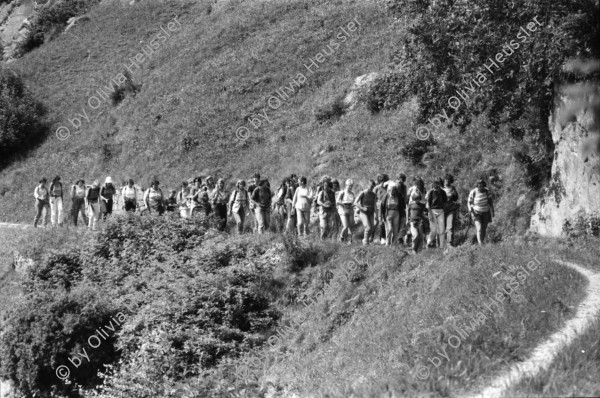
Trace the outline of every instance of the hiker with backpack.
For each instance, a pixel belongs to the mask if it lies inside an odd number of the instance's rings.
[[[289,180],[286,176],[282,181],[276,192],[275,199],[273,202],[273,208],[272,210],[275,215],[277,223],[277,230],[284,230],[287,222],[287,210],[285,200],[289,185]]]
[[[270,215],[272,196],[267,179],[262,179],[259,184],[259,187],[255,189],[250,198],[254,204],[255,210],[255,217],[257,224],[257,233],[262,234],[266,231],[268,231],[270,226]]]
[[[164,199],[162,191],[159,187],[159,180],[153,180],[150,187],[144,194],[143,200],[145,204],[147,210],[149,214],[156,213],[159,215],[162,215],[164,211]]]
[[[260,174],[256,171],[248,184],[247,183],[248,187],[247,191],[250,199],[255,191],[258,187],[260,182]],[[255,210],[254,202],[250,200],[249,204],[250,212],[250,224],[253,232],[256,233],[257,231],[257,223],[254,212]]]
[[[192,199],[192,205],[191,216],[198,216],[198,215],[202,218],[208,217],[212,210],[210,203],[210,199],[207,185],[202,183],[200,176],[195,179],[195,184],[192,190],[193,194]]]
[[[295,190],[292,205],[297,214],[297,228],[299,236],[308,236],[309,232],[309,228],[311,204],[311,199],[310,197],[311,193],[307,185],[307,179],[305,176],[301,176],[298,181],[300,185]]]
[[[100,200],[101,198],[100,207],[103,219],[106,220],[107,215],[112,214],[113,209],[114,197],[116,193],[116,189],[111,178],[112,177],[106,177],[105,182],[100,190]]]
[[[376,201],[377,197],[373,190],[374,190],[376,184],[374,180],[369,180],[367,189],[364,190],[356,197],[354,205],[359,209],[359,216],[364,228],[363,245],[367,245],[372,242],[375,230],[374,227],[374,221],[376,209]]]
[[[51,216],[51,226],[62,226],[63,220],[63,187],[60,176],[56,176],[50,185],[49,190],[49,201]]]
[[[446,193],[448,201],[447,202],[444,210],[446,231],[446,241],[450,246],[454,246],[456,243],[454,239],[455,230],[458,219],[459,206],[458,201],[458,193],[453,184],[454,182],[454,178],[451,174],[447,173],[444,178],[444,184],[443,188]]]
[[[424,242],[424,233],[423,224],[426,217],[424,214],[424,210],[426,205],[425,196],[425,186],[422,179],[417,179],[415,182],[415,186],[411,187],[408,193],[409,197],[408,198],[409,203],[408,207],[409,211],[408,215],[409,219],[411,236],[412,236],[412,253],[415,254],[419,252]]]
[[[382,199],[381,206],[382,218],[386,220],[386,245],[390,246],[398,244],[400,236],[399,237],[400,224],[404,221],[405,203],[404,198],[401,194],[397,184],[393,182],[389,182],[387,185],[387,191]]]
[[[210,193],[212,193],[216,187],[216,184],[213,177],[211,176],[207,176],[205,180],[206,188],[207,186],[207,191]]]
[[[176,195],[177,197],[177,191],[175,190],[170,190],[169,196],[167,198],[165,202],[165,208],[166,212],[170,213],[174,213],[177,207],[177,200]]]
[[[468,210],[473,219],[476,229],[478,244],[483,245],[485,238],[488,224],[491,223],[494,216],[494,211],[492,195],[486,187],[487,185],[484,179],[479,179],[477,182],[476,188],[471,191],[468,198]]]
[[[321,240],[325,240],[333,226],[335,210],[335,193],[333,190],[333,184],[329,179],[323,182],[323,188],[317,196],[317,202],[319,206],[319,216],[321,233],[320,236]]]
[[[216,186],[212,192],[210,196],[210,200],[212,204],[216,217],[220,220],[218,226],[219,230],[224,231],[226,227],[227,221],[227,213],[228,195],[224,188],[224,180],[221,178],[217,180]]]
[[[191,200],[192,196],[190,194],[190,188],[188,182],[184,180],[181,184],[181,188],[177,194],[177,201],[179,212],[181,218],[187,218],[190,216]]]
[[[338,213],[337,208],[334,208],[333,215],[333,226],[330,233],[331,238],[336,239],[340,233],[341,227],[341,218]],[[332,189],[334,194],[337,201],[337,196],[341,189],[339,181],[336,179],[332,179]]]
[[[249,204],[248,193],[245,188],[246,182],[240,179],[236,184],[236,189],[232,193],[228,204],[229,210],[229,214],[232,215],[236,223],[237,227],[238,234],[243,234],[244,221],[249,210]]]
[[[34,190],[35,204],[36,215],[35,216],[33,226],[36,227],[40,218],[43,214],[43,226],[46,227],[50,214],[49,191],[46,186],[47,180],[43,178],[39,180],[39,183]]]
[[[445,246],[445,234],[446,230],[445,225],[445,218],[444,209],[448,200],[446,193],[442,188],[443,182],[441,178],[437,176],[434,180],[432,189],[426,194],[427,207],[429,211],[429,218],[431,230],[428,241],[428,247],[431,248],[435,247],[437,237],[439,240],[439,247],[444,250]]]
[[[73,224],[77,228],[78,218],[79,214],[81,213],[84,225],[87,226],[88,224],[88,220],[86,212],[85,199],[86,193],[85,180],[80,179],[72,186],[70,194],[71,194],[72,204],[71,213]]]
[[[85,198],[86,207],[90,212],[88,228],[92,228],[92,230],[96,230],[98,224],[100,219],[100,189],[99,182],[96,178],[93,182],[91,187],[87,191]]]
[[[341,222],[341,231],[339,237],[340,242],[344,242],[349,237],[348,244],[352,244],[352,234],[351,229],[354,224],[353,206],[355,199],[355,195],[352,190],[354,183],[352,179],[347,179],[345,185],[345,189],[339,192],[336,198],[336,203],[338,208],[338,212]]]
[[[374,220],[374,231],[379,229],[380,233],[380,244],[386,244],[386,224],[382,214],[381,207],[381,203],[383,198],[387,192],[387,185],[390,177],[386,174],[379,174],[377,177],[377,184],[374,189],[377,198],[376,207],[376,212]]]
[[[198,196],[197,195],[202,189],[202,181],[201,177],[198,176],[193,179],[192,185],[190,188],[189,196],[191,197],[190,200],[190,204],[191,204],[189,212],[190,217],[194,214],[194,210],[200,205],[197,201]]]
[[[288,218],[287,219],[285,233],[295,233],[297,225],[297,214],[296,210],[293,205],[293,200],[295,191],[298,185],[297,175],[292,173],[288,180],[288,185],[285,198],[286,209]]]
[[[396,181],[398,192],[404,202],[404,207],[400,211],[400,217],[398,235],[398,239],[401,244],[407,244],[407,238],[409,226],[408,215],[408,190],[406,184],[406,176],[404,173],[400,173],[398,176]]]
[[[121,190],[121,194],[124,202],[123,207],[126,212],[135,212],[137,208],[137,204],[138,192],[133,179],[129,179],[127,183]]]

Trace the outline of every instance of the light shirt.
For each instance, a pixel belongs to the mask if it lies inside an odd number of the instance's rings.
[[[310,200],[309,202],[310,193],[309,189],[306,187],[300,187],[300,186],[295,190],[295,195],[296,199],[295,208],[302,211],[309,211],[310,209]]]

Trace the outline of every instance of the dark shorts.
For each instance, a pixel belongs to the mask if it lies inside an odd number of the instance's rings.
[[[491,222],[492,220],[491,213],[490,211],[486,212],[480,212],[474,211],[474,216],[475,220],[483,224],[487,224]]]

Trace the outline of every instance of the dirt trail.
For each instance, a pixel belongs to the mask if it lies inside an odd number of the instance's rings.
[[[583,275],[590,281],[586,291],[587,295],[584,301],[579,304],[575,318],[568,320],[564,326],[536,348],[525,362],[513,365],[510,369],[497,377],[483,391],[468,397],[497,398],[503,397],[508,387],[515,385],[526,377],[531,377],[548,368],[559,352],[587,329],[600,312],[600,273],[595,273],[576,264],[557,260],[560,264],[570,267]]]

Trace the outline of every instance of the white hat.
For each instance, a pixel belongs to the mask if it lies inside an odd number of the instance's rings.
[[[108,183],[112,184],[113,182],[111,178],[112,177],[106,177],[105,182],[105,184],[110,184]]]

